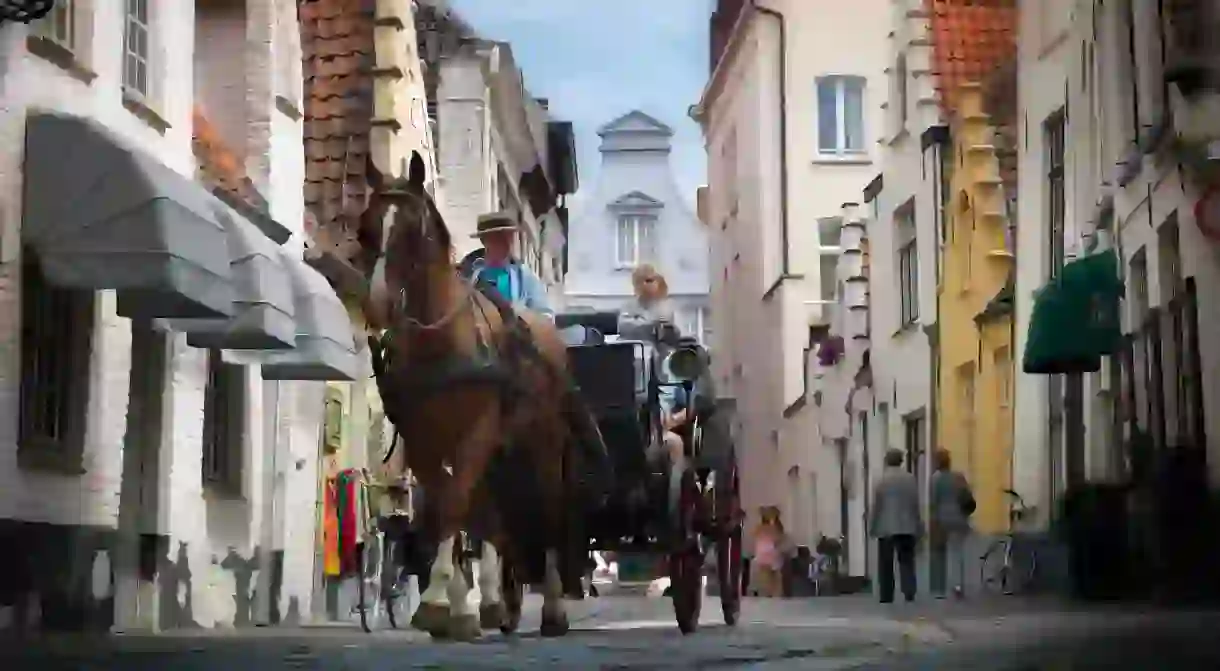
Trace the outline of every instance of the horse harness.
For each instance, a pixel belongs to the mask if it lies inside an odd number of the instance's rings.
[[[401,402],[419,403],[435,394],[455,386],[475,384],[489,384],[500,386],[504,392],[524,392],[520,373],[526,360],[542,365],[545,370],[557,373],[534,344],[529,334],[529,326],[521,316],[492,286],[472,283],[470,293],[452,311],[433,324],[423,324],[411,319],[407,328],[414,327],[418,330],[434,329],[453,318],[461,309],[475,309],[482,313],[483,309],[475,297],[480,294],[487,298],[496,309],[505,327],[499,347],[480,332],[477,341],[477,352],[472,356],[454,355],[432,362],[413,366],[410,376],[389,381],[395,362],[386,360],[386,352],[393,352],[392,343],[398,329],[388,329],[379,337],[369,336],[372,364],[379,391],[383,398],[386,416],[395,427],[395,438],[382,463],[390,461],[405,426]],[[509,416],[515,410],[518,393],[503,393],[502,398],[502,415]]]

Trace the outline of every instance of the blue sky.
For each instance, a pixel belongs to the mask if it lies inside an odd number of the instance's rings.
[[[688,107],[697,101],[707,78],[707,24],[710,8],[708,0],[450,0],[452,5],[483,37],[509,42],[532,95],[548,98],[553,116],[575,122],[582,189],[586,195],[597,176],[599,159],[597,128],[632,109],[640,109],[673,127],[676,132],[672,165],[676,178],[691,203],[697,186],[705,182],[705,151],[698,126],[686,116]]]

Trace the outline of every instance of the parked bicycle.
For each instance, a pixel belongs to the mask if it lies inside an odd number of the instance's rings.
[[[357,602],[353,609],[360,615],[361,628],[369,634],[384,621],[396,630],[409,576],[405,559],[411,548],[401,546],[410,536],[411,517],[402,504],[405,493],[400,483],[378,484],[365,482],[368,494],[385,493],[389,509],[380,514],[374,513],[363,546],[360,574],[357,581]],[[371,495],[369,501],[384,500]]]
[[[1033,513],[1033,507],[1026,505],[1021,495],[1009,488],[1003,491],[1010,498],[1009,529],[1004,536],[991,543],[981,558],[981,583],[984,589],[1000,592],[1005,595],[1011,595],[1029,588],[1035,578],[1037,567],[1037,553],[1028,543],[1018,544],[1016,540],[1016,531],[1019,524]]]

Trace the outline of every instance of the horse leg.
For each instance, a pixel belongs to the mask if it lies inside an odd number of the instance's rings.
[[[479,606],[479,614],[480,626],[484,629],[496,629],[503,626],[506,615],[501,595],[501,561],[496,548],[491,542],[482,542],[482,557],[479,563],[478,579],[478,588],[481,594],[481,600]]]
[[[454,559],[456,568],[449,582],[447,591],[450,606],[448,625],[448,634],[451,639],[459,641],[469,641],[477,639],[481,634],[481,630],[478,616],[481,597],[477,579],[480,561],[468,558],[468,548],[465,541],[461,547],[456,548],[457,554]],[[464,541],[469,537],[463,536]]]
[[[429,585],[421,596],[419,605],[412,619],[412,626],[417,629],[429,633],[435,638],[446,638],[449,634],[449,616],[451,609],[449,595],[449,585],[456,573],[453,559],[456,534],[451,533],[444,536],[437,547],[437,552],[429,570]]]
[[[544,600],[542,608],[540,634],[545,637],[553,637],[562,636],[569,631],[569,624],[563,598],[563,588],[559,568],[559,552],[553,548],[547,548],[546,553],[546,575],[544,585]]]
[[[501,558],[501,592],[503,603],[504,618],[500,627],[502,633],[509,634],[516,632],[520,623],[524,591],[523,573],[520,566],[511,549],[504,545],[505,550]]]

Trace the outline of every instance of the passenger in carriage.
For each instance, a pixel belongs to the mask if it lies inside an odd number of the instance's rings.
[[[493,289],[516,309],[524,308],[553,317],[546,286],[532,270],[515,259],[512,254],[515,235],[519,225],[509,212],[497,212],[480,216],[474,236],[480,240],[484,247],[482,256],[469,255],[462,263],[462,272],[478,286]]]
[[[655,341],[658,324],[674,324],[674,311],[668,299],[668,286],[662,274],[649,264],[642,264],[634,270],[631,277],[635,298],[621,309],[619,319],[619,337],[628,340]]]

